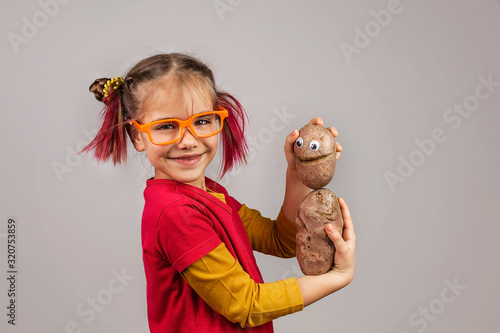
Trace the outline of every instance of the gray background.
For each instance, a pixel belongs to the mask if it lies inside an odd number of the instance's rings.
[[[286,135],[318,115],[330,126],[338,127],[343,151],[334,179],[327,188],[344,197],[352,212],[358,240],[356,276],[349,286],[296,314],[275,320],[276,332],[497,332],[500,322],[498,308],[500,271],[498,263],[500,248],[498,241],[499,190],[498,161],[500,86],[493,84],[489,92],[480,79],[500,82],[499,48],[500,4],[497,0],[385,1],[253,1],[231,0],[209,1],[25,1],[1,0],[2,126],[0,184],[0,331],[5,332],[147,332],[144,277],[141,257],[140,230],[144,183],[152,174],[145,155],[132,152],[126,165],[97,164],[90,156],[75,156],[97,126],[101,106],[86,89],[96,77],[123,75],[138,60],[158,52],[184,51],[200,57],[213,68],[219,86],[237,96],[249,113],[252,155],[248,164],[221,180],[235,198],[271,217],[275,217],[283,200],[285,163],[283,146]],[[7,325],[7,218],[17,221],[17,326]],[[295,259],[285,260],[256,255],[266,282],[301,275]],[[394,12],[380,24],[374,17],[389,6]],[[455,113],[452,107],[466,103],[471,112]],[[357,47],[357,52],[346,57],[340,46]],[[215,161],[206,174],[213,177],[218,169]],[[433,130],[441,133],[432,145]],[[367,28],[369,41],[359,36]],[[116,275],[126,274],[122,283]]]

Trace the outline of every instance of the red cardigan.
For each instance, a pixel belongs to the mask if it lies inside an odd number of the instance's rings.
[[[227,205],[208,192],[199,188],[171,180],[150,179],[144,192],[145,202],[142,221],[142,236],[143,256],[147,285],[147,297],[149,326],[152,333],[177,332],[233,332],[237,331],[260,332],[273,332],[272,321],[258,327],[242,329],[237,323],[232,323],[208,306],[185,281],[180,274],[184,269],[216,248],[222,242],[255,282],[262,283],[263,279],[257,266],[250,243],[242,222],[238,214],[241,204],[227,193],[225,188],[206,177],[206,186],[216,192],[225,194]]]

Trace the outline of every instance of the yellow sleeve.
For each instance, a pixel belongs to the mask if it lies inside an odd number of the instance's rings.
[[[288,219],[280,209],[280,211],[276,220],[263,217],[258,210],[248,208],[244,203],[238,213],[243,223],[253,249],[259,252],[284,258],[291,258],[296,256],[296,224]]]
[[[296,278],[290,278],[270,283],[255,283],[222,243],[214,250],[192,264],[181,273],[184,279],[209,306],[233,323],[239,323],[241,327],[252,327],[261,325],[276,318],[299,311],[303,309],[303,298]]]

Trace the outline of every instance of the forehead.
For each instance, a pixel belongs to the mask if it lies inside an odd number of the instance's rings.
[[[151,85],[146,93],[144,98],[142,111],[140,117],[143,122],[150,122],[158,119],[171,118],[186,119],[195,114],[207,111],[212,111],[214,107],[212,95],[210,91],[200,83],[192,82],[183,82],[179,80],[169,78]]]

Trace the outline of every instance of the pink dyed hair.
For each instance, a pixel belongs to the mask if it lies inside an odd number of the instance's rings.
[[[150,89],[154,89],[154,83],[170,75],[177,76],[181,81],[200,84],[211,95],[214,106],[219,105],[228,110],[229,115],[224,121],[221,141],[222,151],[222,164],[218,171],[220,179],[229,171],[239,165],[246,163],[246,157],[248,153],[248,147],[244,133],[248,118],[244,109],[237,99],[229,93],[217,90],[212,72],[203,62],[189,55],[177,53],[154,55],[139,62],[128,73],[123,84],[116,90],[110,89],[109,96],[105,98],[103,91],[104,85],[108,79],[104,78],[96,80],[89,89],[99,101],[105,102],[105,106],[101,114],[101,126],[96,136],[80,153],[94,152],[94,157],[99,161],[106,161],[111,158],[114,164],[125,162],[127,157],[127,130],[130,126],[126,120],[134,118],[138,116]]]
[[[245,126],[247,118],[247,114],[242,106],[236,98],[226,92],[217,92],[217,104],[228,110],[229,116],[225,119],[222,134],[222,139],[223,155],[222,159],[223,163],[219,173],[221,178],[236,165],[241,165],[246,163],[246,157],[248,153],[248,147],[244,133]]]
[[[96,136],[88,145],[84,147],[80,153],[86,153],[93,151],[94,158],[98,161],[107,161],[110,157],[115,165],[126,161],[127,155],[127,136],[123,121],[123,111],[120,93],[112,90],[108,97],[100,98],[105,104],[100,116],[101,120],[101,126]],[[95,82],[101,80],[108,80],[104,79],[100,79]],[[91,86],[91,92],[93,86]]]

